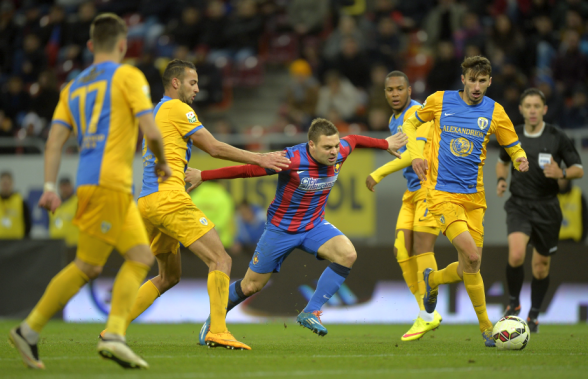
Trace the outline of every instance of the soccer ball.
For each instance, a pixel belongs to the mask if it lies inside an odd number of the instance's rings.
[[[526,322],[521,318],[514,316],[505,316],[498,321],[494,326],[492,334],[498,350],[523,350],[527,345],[530,338],[529,328]]]

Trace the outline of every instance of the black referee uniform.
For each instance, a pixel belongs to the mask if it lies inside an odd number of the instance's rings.
[[[535,135],[530,135],[525,132],[524,125],[515,126],[522,147],[526,152],[530,170],[524,174],[511,167],[512,176],[510,186],[511,196],[503,207],[507,213],[507,229],[509,235],[514,232],[521,232],[531,237],[529,242],[541,255],[548,256],[556,254],[562,218],[561,210],[557,196],[559,189],[557,180],[545,177],[543,170],[544,165],[550,163],[552,158],[559,166],[563,160],[567,168],[576,165],[581,165],[581,159],[572,142],[563,131],[552,125],[545,123],[542,133]],[[510,162],[510,158],[505,150],[501,149],[499,159],[504,163]]]

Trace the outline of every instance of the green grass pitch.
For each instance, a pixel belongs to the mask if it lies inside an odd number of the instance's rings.
[[[416,342],[401,342],[399,338],[407,329],[407,325],[326,325],[330,333],[322,339],[293,322],[229,326],[236,337],[252,346],[253,351],[233,351],[219,348],[213,349],[196,345],[200,325],[190,324],[164,325],[132,325],[129,330],[128,343],[133,349],[147,360],[151,367],[148,371],[124,370],[114,363],[102,360],[95,351],[98,333],[102,330],[102,324],[70,324],[54,321],[46,327],[39,346],[41,357],[47,369],[41,372],[27,369],[23,366],[17,353],[6,341],[7,332],[17,321],[0,321],[0,331],[5,338],[0,344],[0,378],[77,378],[100,379],[129,378],[300,378],[308,377],[325,378],[490,378],[505,377],[518,379],[531,378],[588,378],[588,325],[541,325],[539,334],[532,335],[528,347],[522,351],[500,351],[484,347],[477,325],[445,325]]]

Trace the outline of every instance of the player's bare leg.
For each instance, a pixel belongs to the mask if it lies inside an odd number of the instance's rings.
[[[521,310],[519,297],[524,278],[524,263],[526,252],[526,250],[530,237],[522,232],[514,232],[508,235],[509,252],[508,263],[506,269],[506,275],[510,298],[509,303],[506,307],[504,316],[518,316]]]
[[[212,229],[203,236],[188,247],[193,252],[209,267],[208,286],[208,290],[210,301],[210,328],[204,339],[209,347],[222,346],[234,349],[245,349],[250,350],[250,347],[236,340],[228,330],[226,324],[226,308],[229,296],[229,278],[232,262],[231,258],[226,252],[215,229]]]
[[[397,257],[403,271],[403,275],[405,275],[405,267],[402,265],[407,263],[415,265],[414,271],[416,283],[416,289],[413,293],[419,305],[419,315],[411,327],[401,338],[402,341],[411,341],[421,339],[428,331],[435,330],[439,326],[442,320],[441,316],[436,310],[430,313],[426,311],[423,302],[423,295],[426,289],[423,277],[423,272],[427,267],[437,271],[437,265],[434,257],[433,250],[437,235],[432,233],[413,231],[412,254],[408,261],[401,262]]]
[[[343,235],[337,235],[326,242],[317,250],[317,255],[321,258],[328,260],[332,262],[325,270],[319,279],[316,290],[306,307],[297,317],[297,322],[320,336],[326,335],[328,331],[322,324],[320,317],[322,313],[320,310],[323,304],[329,300],[337,291],[344,282],[357,258],[357,254],[353,245],[349,239]]]
[[[496,347],[492,336],[492,324],[487,316],[484,284],[480,272],[481,261],[482,257],[482,247],[478,247],[469,231],[465,230],[452,239],[452,243],[456,248],[460,257],[461,257],[459,265],[463,267],[457,270],[462,272],[463,279],[466,289],[478,318],[481,332],[487,347]]]
[[[551,257],[539,254],[536,249],[533,249],[532,264],[532,269],[533,277],[531,285],[531,308],[527,317],[527,321],[529,328],[532,333],[538,333],[539,324],[538,317],[542,302],[547,292],[549,284],[549,274]]]

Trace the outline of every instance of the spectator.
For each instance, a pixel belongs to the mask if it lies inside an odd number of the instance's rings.
[[[525,51],[520,62],[521,66],[525,69],[525,73],[529,76],[533,74],[533,69],[536,68],[538,74],[542,75],[550,73],[553,60],[556,54],[559,44],[559,39],[553,29],[553,25],[549,16],[545,15],[539,15],[533,19],[534,28],[533,33],[527,36],[524,51]]]
[[[0,203],[2,204],[0,208],[0,239],[22,239],[29,236],[31,228],[31,218],[28,206],[20,194],[14,192],[13,183],[13,175],[9,172],[2,172],[0,175]]]
[[[181,20],[172,28],[171,33],[173,35],[175,43],[179,45],[186,46],[191,50],[195,48],[199,44],[202,37],[203,31],[200,12],[198,8],[191,6],[184,8],[181,14]]]
[[[290,0],[287,7],[288,20],[293,30],[301,37],[309,35],[315,35],[321,32],[325,23],[326,18],[328,14],[328,1],[304,0]]]
[[[237,207],[236,225],[237,223],[237,233],[234,245],[230,252],[235,253],[240,252],[243,248],[247,248],[251,249],[255,247],[265,229],[266,217],[264,209],[259,206],[250,204],[245,200]]]
[[[297,124],[302,125],[308,124],[314,115],[317,106],[319,89],[319,82],[313,77],[310,65],[304,59],[297,59],[290,66],[290,81],[286,93],[287,112],[289,118],[295,120]]]
[[[60,54],[62,55],[61,60],[74,59],[79,63],[83,63],[91,59],[85,59],[91,55],[86,45],[90,38],[89,32],[91,23],[97,14],[96,8],[93,1],[87,1],[79,6],[77,14],[77,19],[78,20],[68,25],[67,45],[64,50]]]
[[[486,50],[488,54],[493,55],[494,49],[501,49],[508,58],[517,64],[521,64],[519,63],[521,53],[524,47],[524,41],[523,37],[513,25],[511,21],[507,15],[501,14],[496,18]]]
[[[65,19],[65,13],[62,7],[56,5],[51,7],[50,11],[48,16],[43,17],[41,23],[44,24],[41,28],[39,36],[41,45],[45,47],[45,52],[49,62],[49,66],[54,66],[56,62],[59,49],[66,45],[67,31],[67,27]]]
[[[508,85],[504,92],[504,100],[499,103],[503,106],[506,113],[509,117],[513,125],[520,125],[524,123],[524,119],[521,114],[519,104],[520,106],[520,95],[521,93],[519,87],[515,85]]]
[[[389,129],[390,113],[382,109],[378,108],[373,108],[368,111],[368,124],[369,130],[374,131],[386,131]]]
[[[320,88],[316,112],[317,116],[329,119],[333,122],[335,122],[329,115],[332,108],[336,113],[337,117],[347,120],[354,116],[360,104],[358,91],[347,79],[340,76],[338,72],[334,71],[328,71],[325,76],[325,85]]]
[[[224,186],[215,181],[207,181],[199,186],[196,190],[192,191],[190,195],[194,204],[215,224],[215,228],[225,248],[230,248],[234,241],[235,228],[233,223],[235,206],[233,199]]]
[[[439,41],[452,41],[455,33],[462,29],[462,21],[466,10],[465,6],[459,3],[455,0],[440,0],[437,6],[432,9],[428,14],[424,26],[427,33],[427,44],[431,47],[436,46]]]
[[[565,110],[563,127],[570,129],[584,128],[588,128],[588,104],[586,87],[583,85],[578,85],[573,92],[572,103],[570,107]]]
[[[39,76],[40,72],[45,69],[47,60],[44,52],[41,46],[39,38],[33,34],[29,34],[24,38],[23,49],[16,52],[14,56],[14,60],[13,71],[15,75],[20,75],[25,83],[33,83]]]
[[[78,200],[75,194],[74,188],[69,178],[64,177],[59,180],[59,193],[62,203],[53,214],[49,212],[49,235],[51,239],[64,239],[68,247],[75,246],[77,245],[79,234],[79,230],[72,222],[76,213],[78,204]]]
[[[13,138],[15,134],[15,130],[13,122],[10,118],[5,115],[4,111],[0,109],[0,141],[5,138]],[[6,147],[0,146],[0,154],[14,154],[16,151],[15,147]]]
[[[60,92],[57,85],[57,79],[54,72],[51,70],[46,70],[40,74],[38,83],[34,88],[38,88],[38,90],[34,95],[30,103],[30,110],[34,112],[47,123],[51,120],[55,109],[59,100]]]
[[[40,23],[41,13],[40,9],[37,5],[34,0],[28,0],[23,3],[22,10],[25,16],[24,21],[18,33],[19,40],[17,41],[17,45],[22,45],[22,39],[30,34],[38,35],[40,31],[41,27]]]
[[[228,20],[224,3],[219,0],[213,0],[208,4],[207,11],[207,16],[203,22],[203,27],[204,33],[201,40],[202,46],[204,50],[219,51],[226,49],[228,46],[228,41],[225,35],[225,30],[228,24]],[[209,57],[209,58],[213,63],[215,61]]]
[[[567,20],[568,11],[572,10],[577,12],[583,19],[588,19],[588,3],[582,0],[564,0],[562,1],[557,1],[552,14],[553,21],[556,29],[560,30],[564,28]]]
[[[257,54],[259,41],[264,27],[262,18],[257,9],[257,6],[254,0],[242,0],[237,3],[236,12],[229,20],[225,30],[225,34],[229,47],[229,51],[217,51],[216,55],[212,50],[211,57],[212,61],[216,61],[215,55],[225,56],[238,63],[242,63],[248,58]]]
[[[457,49],[456,56],[462,56],[465,50],[465,46],[475,45],[481,50],[484,46],[486,41],[486,37],[480,23],[479,16],[475,13],[469,12],[464,15],[463,28],[457,32],[455,36]]]
[[[558,55],[553,64],[553,76],[556,81],[558,91],[565,96],[569,96],[576,83],[586,83],[588,76],[588,59],[582,55],[579,49],[579,34],[574,30],[567,30]]]
[[[0,3],[0,81],[2,78],[2,73],[9,72],[12,70],[12,52],[15,46],[18,34],[18,29],[14,21],[14,8],[11,2],[4,1]]]
[[[437,47],[437,52],[433,66],[427,77],[427,86],[429,94],[438,91],[442,91],[460,88],[460,83],[458,81],[461,72],[459,60],[456,58],[453,43],[446,41],[441,41]]]
[[[148,51],[143,53],[137,66],[138,69],[142,71],[146,78],[149,84],[150,88],[151,99],[153,103],[158,103],[163,96],[164,91],[161,73],[155,66],[154,61],[154,56],[152,52]]]
[[[370,71],[370,63],[367,57],[360,49],[356,40],[350,37],[347,37],[342,40],[341,52],[334,62],[329,65],[338,71],[343,76],[347,78],[356,88],[367,89],[369,85],[370,79],[369,73]]]
[[[544,78],[537,83],[537,88],[544,93],[546,100],[545,104],[547,107],[547,112],[544,117],[544,121],[548,123],[554,124],[560,126],[562,125],[562,121],[564,109],[564,102],[562,97],[554,95],[554,90],[553,83],[551,79],[547,77],[542,77]]]
[[[349,16],[342,16],[339,21],[339,24],[336,30],[331,33],[325,42],[323,49],[323,55],[326,60],[334,60],[341,52],[342,42],[344,38],[349,37],[354,38],[359,47],[366,46],[366,42],[354,19]]]
[[[22,80],[18,76],[14,76],[9,79],[5,90],[0,95],[0,109],[4,110],[7,117],[18,123],[24,116],[29,106],[30,99],[28,93],[25,92]]]
[[[370,74],[371,80],[371,84],[368,91],[368,112],[375,110],[382,110],[389,118],[390,108],[385,98],[384,93],[384,89],[381,84],[384,83],[387,75],[389,71],[385,65],[377,64],[372,67]]]
[[[588,235],[588,208],[585,195],[581,191],[580,187],[572,185],[572,181],[565,179],[558,179],[559,189],[558,198],[562,212],[563,217],[559,237],[563,241],[572,241],[578,243],[583,243]]]
[[[377,25],[377,32],[371,54],[373,60],[385,64],[389,70],[390,70],[397,66],[399,59],[398,57],[401,52],[401,41],[397,30],[396,23],[390,18],[381,18]]]

